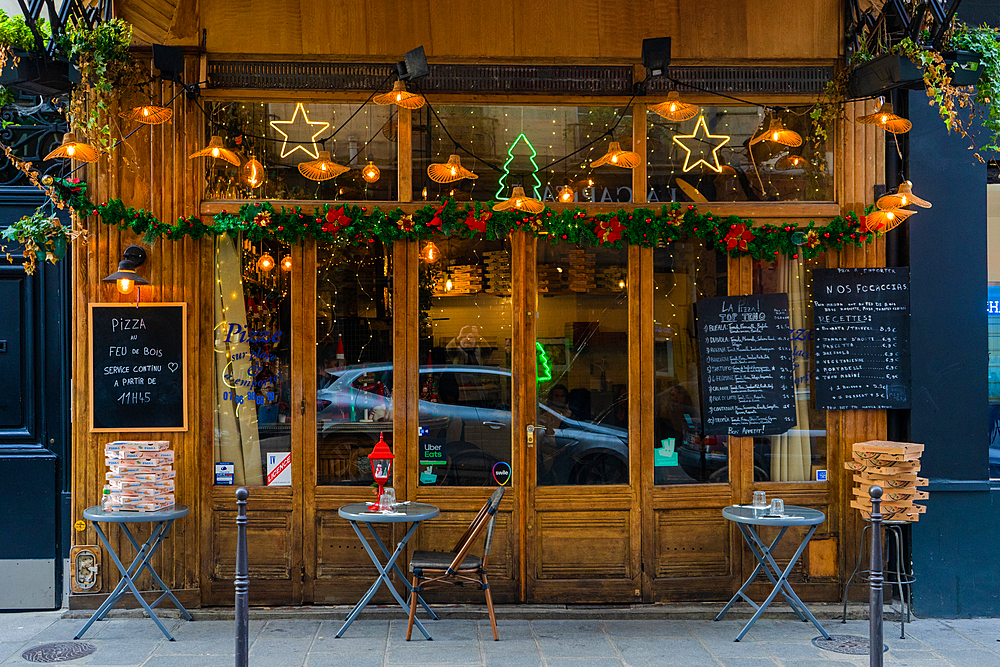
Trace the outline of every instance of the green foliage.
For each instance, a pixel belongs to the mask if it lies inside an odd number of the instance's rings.
[[[21,15],[10,17],[4,11],[0,10],[0,45],[27,51],[33,51],[37,49],[34,37]],[[51,27],[46,19],[40,18],[37,24],[37,27],[44,40],[51,36]]]
[[[81,233],[65,226],[54,216],[46,213],[40,208],[31,215],[22,218],[0,233],[0,237],[10,241],[15,241],[24,246],[25,272],[30,275],[35,272],[36,262],[48,261],[53,264],[63,258],[71,241]]]
[[[983,123],[990,135],[982,149],[988,151],[1000,151],[1000,40],[1000,31],[987,26],[973,27],[962,25],[951,38],[951,46],[957,49],[972,51],[981,55],[980,66],[983,70],[975,89],[973,100],[979,108]]]
[[[827,143],[837,124],[844,116],[843,101],[846,97],[849,75],[849,69],[841,67],[826,85],[823,93],[816,105],[809,112],[809,116],[812,122],[812,133],[809,138],[815,143]]]

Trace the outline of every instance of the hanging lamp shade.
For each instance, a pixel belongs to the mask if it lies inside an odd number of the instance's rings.
[[[373,102],[380,105],[387,105],[394,104],[402,108],[411,109],[418,109],[424,106],[425,101],[422,96],[411,92],[407,91],[404,81],[398,79],[394,84],[392,91],[372,97]]]
[[[250,188],[256,188],[261,186],[264,182],[266,173],[263,166],[255,157],[251,157],[251,159],[246,162],[241,169],[241,181]]]
[[[781,120],[775,116],[771,116],[770,123],[768,129],[750,140],[750,146],[765,140],[791,147],[799,147],[802,143],[802,138],[797,132],[785,128]]]
[[[511,197],[505,201],[499,202],[492,207],[494,211],[516,210],[531,213],[539,213],[543,211],[545,207],[543,203],[536,199],[532,198],[526,196],[522,186],[517,186],[513,188]]]
[[[389,141],[396,141],[398,134],[398,117],[394,116],[384,123],[381,129],[383,136]]]
[[[884,233],[890,231],[916,212],[904,209],[894,208],[887,210],[877,210],[870,213],[865,216],[865,225],[869,231],[879,232]]]
[[[736,176],[736,172],[734,168],[726,164],[722,164],[719,171],[715,177],[715,180],[718,181],[726,180],[732,178]]]
[[[90,163],[96,162],[100,157],[100,153],[94,148],[86,143],[78,141],[75,132],[65,133],[61,145],[47,155],[43,160],[48,160],[56,158],[68,158],[83,162]]]
[[[173,112],[171,109],[160,105],[149,104],[136,107],[128,111],[120,113],[120,116],[129,120],[149,125],[157,125],[162,124],[168,121],[172,118]]]
[[[637,153],[630,151],[623,151],[620,146],[619,142],[612,141],[609,145],[608,151],[602,156],[592,163],[592,168],[596,168],[607,164],[624,168],[635,168],[641,164],[641,158]]]
[[[881,197],[877,200],[876,204],[878,208],[883,210],[914,205],[923,208],[930,208],[933,204],[912,194],[912,183],[909,181],[904,181],[898,188],[896,194],[888,194]]]
[[[886,131],[895,134],[907,133],[912,127],[912,123],[908,120],[895,114],[893,107],[891,102],[883,102],[875,113],[858,117],[857,122],[863,124],[873,124],[877,125]]]
[[[369,183],[373,183],[379,180],[380,174],[380,170],[370,159],[368,163],[362,170],[362,176],[365,181]]]
[[[329,151],[321,150],[318,154],[318,159],[310,161],[304,162],[298,164],[298,169],[301,174],[310,180],[321,181],[329,180],[350,170],[348,167],[335,163],[331,158]]]
[[[677,91],[672,91],[667,96],[666,101],[656,105],[649,107],[649,110],[668,120],[678,122],[685,121],[694,118],[700,111],[700,106],[681,102]]]
[[[221,159],[237,167],[240,167],[240,161],[236,154],[232,151],[224,147],[222,139],[218,136],[212,136],[207,147],[190,155],[190,159],[201,157],[209,157]]]
[[[450,183],[464,178],[473,179],[478,179],[477,175],[462,166],[458,155],[452,153],[446,163],[434,163],[428,166],[428,176],[434,181],[440,183]]]
[[[799,155],[786,155],[777,160],[774,166],[775,170],[784,171],[799,169],[807,170],[811,167],[811,163],[805,158]]]

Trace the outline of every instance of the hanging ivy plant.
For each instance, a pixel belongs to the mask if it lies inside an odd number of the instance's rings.
[[[985,26],[973,27],[962,25],[952,36],[950,42],[952,47],[977,53],[981,56],[981,61],[978,65],[983,70],[974,90],[973,99],[981,117],[983,125],[990,135],[982,147],[983,151],[1000,151],[1000,40],[1000,30]],[[969,119],[974,118],[974,114],[970,114]]]
[[[45,212],[40,208],[30,215],[22,218],[4,230],[0,236],[9,241],[15,241],[24,247],[23,255],[25,272],[29,275],[35,274],[37,262],[46,262],[55,263],[64,257],[71,241],[84,234],[83,230],[77,230],[66,226],[54,215]],[[4,245],[3,249],[10,262],[11,258]]]

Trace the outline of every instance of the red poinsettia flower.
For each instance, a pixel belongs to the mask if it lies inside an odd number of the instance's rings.
[[[477,217],[474,209],[469,209],[465,222],[469,229],[475,232],[482,233],[486,233],[486,223],[491,217],[491,213],[488,211],[484,211]]]
[[[337,209],[332,209],[327,212],[326,217],[327,222],[335,225],[340,228],[344,228],[350,226],[352,220],[349,216],[345,215],[344,206]]]
[[[753,239],[753,234],[743,223],[731,225],[729,233],[724,238],[728,252],[737,248],[743,252],[748,250],[747,243]]]
[[[427,224],[428,227],[436,227],[439,231],[443,222],[439,215],[444,211],[446,205],[442,204],[435,212],[432,218]]]
[[[625,228],[615,216],[606,221],[598,220],[596,222],[595,233],[598,238],[600,244],[617,242],[620,239]]]

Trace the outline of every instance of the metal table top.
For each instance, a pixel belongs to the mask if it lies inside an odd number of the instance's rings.
[[[370,523],[386,523],[419,522],[437,517],[440,512],[438,507],[423,503],[411,502],[407,504],[400,505],[391,513],[381,513],[377,511],[367,511],[368,503],[355,503],[341,507],[338,512],[341,517],[351,521]]]
[[[722,513],[724,518],[735,522],[760,526],[810,526],[822,523],[827,518],[823,512],[810,508],[786,505],[784,509],[784,513],[781,517],[767,516],[765,512],[769,512],[769,507],[761,510],[756,510],[751,506],[734,505],[723,508]]]
[[[94,506],[84,509],[83,518],[95,522],[118,523],[135,523],[154,522],[174,520],[189,515],[189,509],[186,505],[177,504],[171,509],[149,512],[138,512],[122,511],[106,512],[99,506]]]

